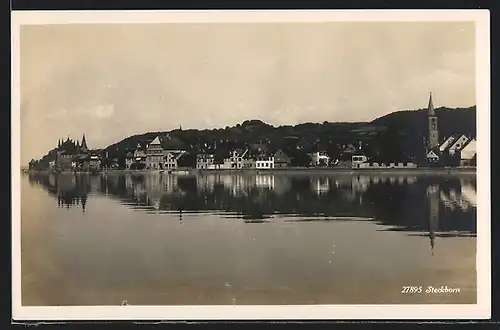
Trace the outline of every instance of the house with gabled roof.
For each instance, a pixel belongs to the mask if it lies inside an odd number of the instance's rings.
[[[450,145],[447,149],[449,154],[452,155],[459,151],[464,147],[467,142],[468,144],[469,139],[467,136],[463,135],[460,135],[456,137],[456,139]]]
[[[146,146],[146,168],[151,169],[162,169],[164,161],[165,154],[163,149],[161,143],[159,136],[157,136]]]
[[[183,156],[186,152],[183,142],[179,139],[167,133],[163,136],[158,135],[144,147],[138,145],[135,155],[136,160],[142,161],[142,157],[144,157],[147,170],[148,169],[174,169],[178,167],[178,159]],[[141,152],[143,148],[144,153]]]
[[[351,162],[351,166],[354,168],[358,168],[363,167],[363,164],[367,163],[368,159],[368,158],[362,150],[362,149],[358,148],[352,155]]]
[[[267,152],[260,152],[260,153],[256,155],[256,157],[251,157],[252,163],[247,162],[247,166],[245,167],[254,167],[253,165],[255,164],[255,168],[258,169],[273,169],[275,166],[275,161],[274,154]]]
[[[126,169],[130,169],[131,165],[133,164],[135,160],[134,156],[134,152],[132,150],[128,149],[125,154],[125,167]]]
[[[164,168],[168,170],[174,169],[178,168],[178,160],[187,152],[184,150],[169,150],[171,151],[166,151],[166,155],[164,157]]]
[[[434,148],[428,151],[427,155],[427,160],[428,160],[430,164],[438,164],[444,151],[441,151],[439,147],[438,148]]]
[[[476,153],[476,140],[463,134],[455,134],[445,139],[438,147],[428,150],[427,155],[427,159],[431,165],[434,164],[434,165],[438,164],[448,166],[476,166],[474,165],[470,165]]]
[[[36,165],[36,161],[33,159],[32,158],[28,164],[28,169],[30,170],[34,169],[35,165]]]
[[[225,158],[223,164],[221,164],[220,168],[229,169],[239,169],[252,167],[252,161],[249,156],[250,154],[249,149],[238,148],[231,151],[228,158]]]
[[[216,165],[215,158],[215,154],[207,153],[199,153],[201,154],[197,154],[196,164],[196,168],[199,169],[214,169],[216,168],[215,163]]]
[[[278,168],[281,168],[290,166],[291,160],[289,156],[281,149],[278,149],[274,154],[274,166]]]
[[[454,152],[460,154],[460,166],[475,166],[477,165],[476,160],[476,141],[474,138],[470,138],[459,150]]]

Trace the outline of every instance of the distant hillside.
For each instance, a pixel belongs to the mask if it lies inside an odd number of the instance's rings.
[[[418,157],[422,156],[424,141],[428,135],[428,114],[427,109],[421,109],[417,110],[398,111],[376,119],[370,123],[379,127],[385,127],[388,140],[384,146],[386,147],[399,148],[406,154]],[[438,118],[439,140],[443,140],[447,137],[453,134],[464,134],[472,137],[476,137],[476,106],[466,108],[458,108],[454,109],[442,107],[435,109],[436,115]]]
[[[435,109],[438,120],[438,128],[441,137],[448,136],[455,133],[459,133],[469,135],[476,136],[476,106],[466,108],[456,108],[454,109],[443,107]],[[421,137],[425,136],[427,133],[428,124],[427,109],[420,109],[418,110],[410,110],[394,112],[385,116],[375,119],[370,123],[379,126],[392,126],[397,129],[402,130]]]

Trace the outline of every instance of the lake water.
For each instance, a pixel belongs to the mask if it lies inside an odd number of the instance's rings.
[[[209,174],[197,176],[179,176],[162,174],[122,175],[23,175],[21,184],[22,305],[119,305],[125,300],[131,305],[367,304],[420,303],[476,303],[476,178],[472,175],[448,176],[376,176],[279,174]],[[458,288],[460,293],[425,293],[428,286]],[[403,286],[422,286],[422,293],[402,293]]]

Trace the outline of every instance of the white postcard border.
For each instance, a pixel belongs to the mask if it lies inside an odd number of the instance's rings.
[[[355,10],[339,11],[335,10],[245,11],[229,11],[222,11],[52,11],[34,11],[12,12],[12,57],[11,61],[12,75],[12,112],[11,123],[12,131],[11,153],[12,176],[12,315],[14,320],[202,320],[293,319],[297,320],[318,319],[485,319],[491,318],[491,298],[490,185],[490,24],[489,10]],[[474,21],[476,25],[476,86],[478,163],[477,172],[478,201],[477,214],[477,305],[351,305],[281,306],[85,306],[63,307],[27,307],[21,305],[20,186],[20,87],[19,46],[21,25],[48,24],[149,23],[241,23],[288,22],[329,22],[334,21],[390,21],[397,22],[420,21]]]

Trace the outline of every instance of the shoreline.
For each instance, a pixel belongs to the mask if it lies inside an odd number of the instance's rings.
[[[162,172],[158,170],[124,170],[122,169],[104,170],[96,172],[80,172],[64,171],[56,174],[94,175],[133,174],[141,175],[146,174],[161,174],[185,176],[187,175],[232,174],[300,174],[305,175],[316,174],[320,174],[365,175],[379,175],[383,174],[396,175],[477,175],[477,167],[431,168],[433,167],[407,168],[362,168],[358,169],[350,168],[316,168],[294,167],[286,168],[260,169],[206,169],[180,168],[172,173]],[[51,171],[29,171],[23,173],[32,174],[51,174]]]

